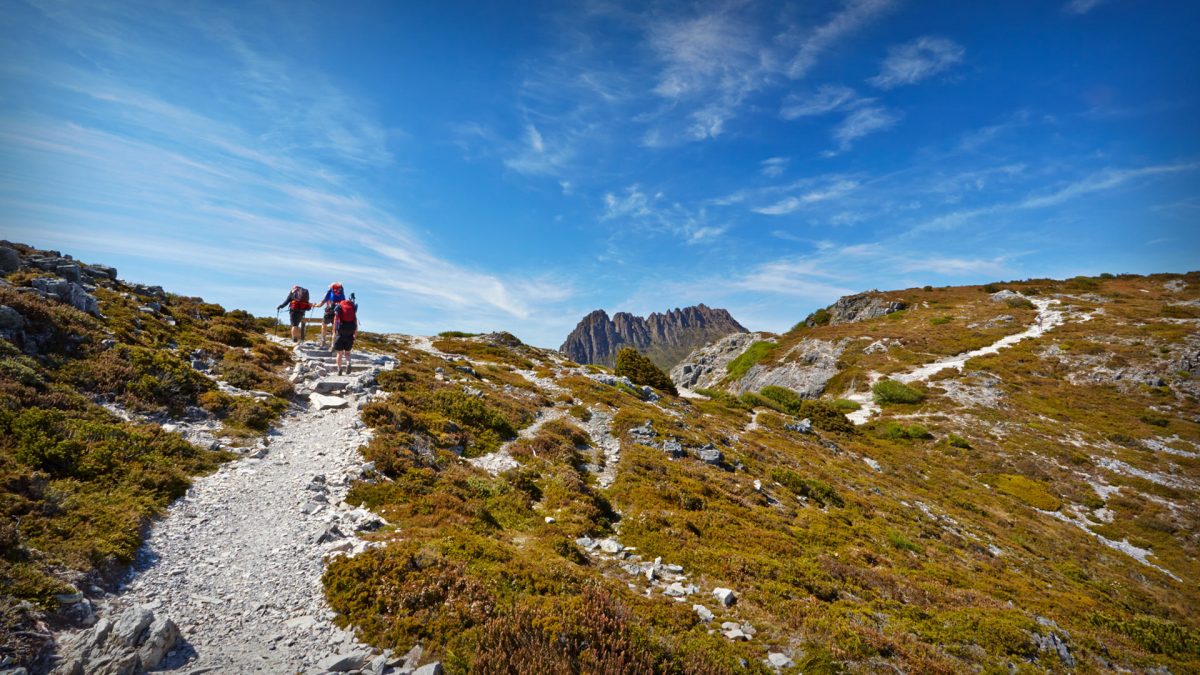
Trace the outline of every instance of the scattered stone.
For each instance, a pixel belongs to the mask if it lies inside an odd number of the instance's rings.
[[[333,672],[346,672],[360,669],[369,657],[369,653],[361,651],[355,651],[349,653],[332,655],[318,662],[317,667],[323,670]]]
[[[317,382],[313,386],[313,391],[320,395],[338,393],[344,391],[347,387],[348,382],[337,380],[322,380]]]
[[[712,592],[713,597],[721,604],[726,607],[729,607],[735,604],[737,599],[733,590],[726,588],[717,587]]]
[[[769,652],[765,661],[768,666],[778,669],[781,669],[793,667],[795,663],[792,659],[783,653],[775,652]]]
[[[693,604],[693,610],[702,622],[707,623],[711,622],[714,618],[713,612],[703,605],[699,604]]]
[[[991,294],[989,297],[992,302],[1005,302],[1011,299],[1018,299],[1023,297],[1021,294],[1008,289],[1005,289]]]
[[[685,452],[682,443],[677,439],[672,438],[667,440],[662,443],[662,450],[671,456],[676,458],[684,456]]]
[[[711,444],[708,444],[696,450],[696,454],[699,459],[704,462],[713,465],[719,465],[723,463],[724,459],[723,454]]]
[[[789,423],[784,425],[785,429],[804,434],[811,434],[813,429],[811,419],[806,418],[794,423]]]
[[[544,520],[546,524],[554,524],[556,521],[555,517],[549,516],[545,516]]]
[[[615,554],[623,551],[624,547],[618,542],[610,538],[599,541],[599,547],[604,553]]]
[[[315,410],[324,410],[344,408],[348,406],[348,401],[340,397],[323,395],[318,393],[314,393],[309,396],[309,400]]]

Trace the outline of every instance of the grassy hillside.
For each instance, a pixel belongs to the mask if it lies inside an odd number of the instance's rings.
[[[233,455],[196,446],[158,424],[183,415],[222,419],[228,447],[260,435],[285,408],[292,387],[275,372],[290,361],[290,353],[266,340],[261,323],[246,313],[116,280],[104,274],[86,275],[79,282],[97,300],[100,317],[81,311],[57,298],[34,292],[34,281],[63,277],[31,266],[31,257],[58,257],[17,245],[23,267],[6,275],[0,287],[0,313],[4,319],[0,342],[0,590],[0,653],[26,660],[38,651],[47,637],[35,625],[38,620],[66,621],[76,592],[109,584],[125,569],[139,547],[146,522],[187,489],[190,476],[208,472]],[[262,398],[236,396],[219,391],[213,378],[272,394]],[[192,367],[202,360],[212,377]],[[124,421],[117,411],[125,411],[133,421]]]
[[[374,535],[387,545],[332,564],[324,578],[330,603],[366,641],[403,651],[419,640],[453,671],[516,672],[536,663],[551,671],[767,672],[767,653],[784,653],[804,672],[899,669],[908,672],[1153,668],[1185,673],[1200,668],[1197,494],[1200,489],[1200,306],[1200,274],[1001,283],[996,288],[914,289],[887,294],[908,302],[907,310],[862,323],[795,329],[759,356],[763,363],[785,363],[791,346],[807,338],[849,341],[824,402],[803,401],[779,389],[739,398],[714,391],[711,399],[651,398],[602,372],[496,336],[450,337],[434,343],[447,355],[432,354],[399,337],[387,345],[403,365],[379,382],[392,396],[363,410],[377,436],[363,451],[379,475],[353,488],[350,499],[380,512],[394,527]],[[999,287],[1061,301],[1069,320],[1044,335],[913,385],[920,402],[887,404],[868,424],[853,428],[837,411],[853,408],[837,400],[874,372],[890,374],[993,342],[1035,321],[1028,302],[992,302]],[[493,476],[465,459],[501,451],[517,466]],[[604,482],[607,433],[619,443],[620,457],[611,484]],[[733,588],[737,602],[725,607],[711,592]],[[865,354],[863,348],[882,339],[888,347]],[[813,420],[814,431],[805,434],[798,415]],[[695,603],[716,615],[707,623]]]

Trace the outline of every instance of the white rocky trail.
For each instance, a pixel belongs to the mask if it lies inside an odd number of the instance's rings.
[[[1037,298],[1031,300],[1038,310],[1037,319],[1024,331],[1006,336],[987,346],[931,362],[904,373],[890,375],[891,379],[906,383],[925,381],[940,371],[950,368],[961,371],[968,360],[981,356],[997,353],[1002,349],[1018,343],[1026,339],[1039,337],[1052,328],[1061,324],[1065,321],[1064,311],[1052,306],[1060,304],[1059,300]],[[846,415],[854,424],[861,425],[880,412],[880,406],[873,401],[872,386],[883,377],[880,373],[872,372],[867,379],[866,390],[855,392],[845,397],[853,401],[862,406],[857,410]]]
[[[328,556],[362,552],[369,544],[354,535],[383,525],[375,515],[342,502],[352,480],[363,473],[359,448],[371,435],[359,420],[358,407],[377,396],[374,376],[395,363],[390,356],[356,354],[353,373],[335,378],[329,355],[306,346],[297,350],[293,378],[300,394],[310,393],[308,404],[294,405],[253,453],[222,466],[215,474],[197,479],[184,497],[175,501],[152,529],[125,584],[101,614],[117,618],[146,609],[177,624],[183,640],[166,654],[158,668],[188,673],[276,673],[363,670],[372,673],[394,672],[390,655],[378,655],[332,624],[334,613],[325,603],[321,578]],[[63,663],[62,672],[109,672],[96,663],[94,659]],[[75,643],[86,641],[91,630],[76,637]]]

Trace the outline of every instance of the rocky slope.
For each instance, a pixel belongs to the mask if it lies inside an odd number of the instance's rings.
[[[197,483],[150,537],[150,549],[123,595],[85,588],[58,604],[124,608],[71,644],[119,645],[118,654],[159,655],[177,627],[196,651],[162,655],[196,664],[276,667],[404,672],[418,663],[390,657],[420,646],[420,658],[447,672],[1000,672],[1084,671],[1191,672],[1200,668],[1200,537],[1200,274],[1018,281],[989,287],[901,290],[879,295],[906,307],[849,323],[822,319],[780,335],[748,335],[743,346],[712,347],[694,361],[706,368],[687,397],[666,395],[503,334],[469,337],[363,336],[381,368],[345,409],[320,414],[311,409],[320,366],[304,350],[291,356],[297,395],[270,435],[239,447],[240,459]],[[216,441],[209,420],[161,411],[156,434]],[[315,449],[308,415],[321,415],[346,441]],[[306,545],[296,540],[325,533],[326,518],[345,536]],[[262,607],[258,577],[282,590]],[[29,559],[37,548],[23,518],[20,539]],[[321,565],[325,610],[311,590]],[[6,467],[28,456],[5,445]],[[110,313],[108,296],[97,290],[101,313]],[[350,533],[374,517],[379,529]],[[241,552],[221,558],[222,541]]]
[[[664,313],[653,313],[644,318],[620,311],[611,318],[602,310],[597,310],[584,317],[560,347],[560,351],[576,362],[612,366],[618,351],[624,347],[633,347],[644,353],[661,368],[667,370],[694,349],[732,333],[746,333],[745,329],[725,309],[715,309],[701,305],[671,310]]]

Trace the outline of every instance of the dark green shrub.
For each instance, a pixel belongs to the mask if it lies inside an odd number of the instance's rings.
[[[615,362],[614,373],[619,376],[624,376],[636,384],[649,386],[672,395],[678,394],[675,386],[667,374],[634,348],[626,347],[618,352]]]
[[[1016,309],[1034,309],[1037,307],[1029,300],[1022,297],[1018,298],[1014,297],[1006,300],[1006,305],[1011,308]]]
[[[480,334],[455,330],[449,330],[438,333],[438,337],[449,338],[465,338],[476,337]]]
[[[952,433],[947,436],[947,441],[950,446],[962,449],[970,449],[971,446],[965,438],[957,434]]]
[[[921,402],[924,398],[924,394],[918,390],[898,381],[890,379],[878,381],[872,388],[874,402],[881,404],[892,404],[896,403],[907,404],[915,404]]]
[[[836,399],[832,401],[832,405],[836,411],[844,413],[852,412],[861,409],[861,405],[855,401],[842,398],[844,399]]]
[[[828,325],[832,317],[826,308],[822,308],[811,313],[803,322],[804,326],[812,327]]]
[[[874,429],[874,435],[880,438],[890,440],[922,440],[932,438],[932,434],[924,427],[920,425],[905,426],[894,422],[884,422],[876,425]]]

